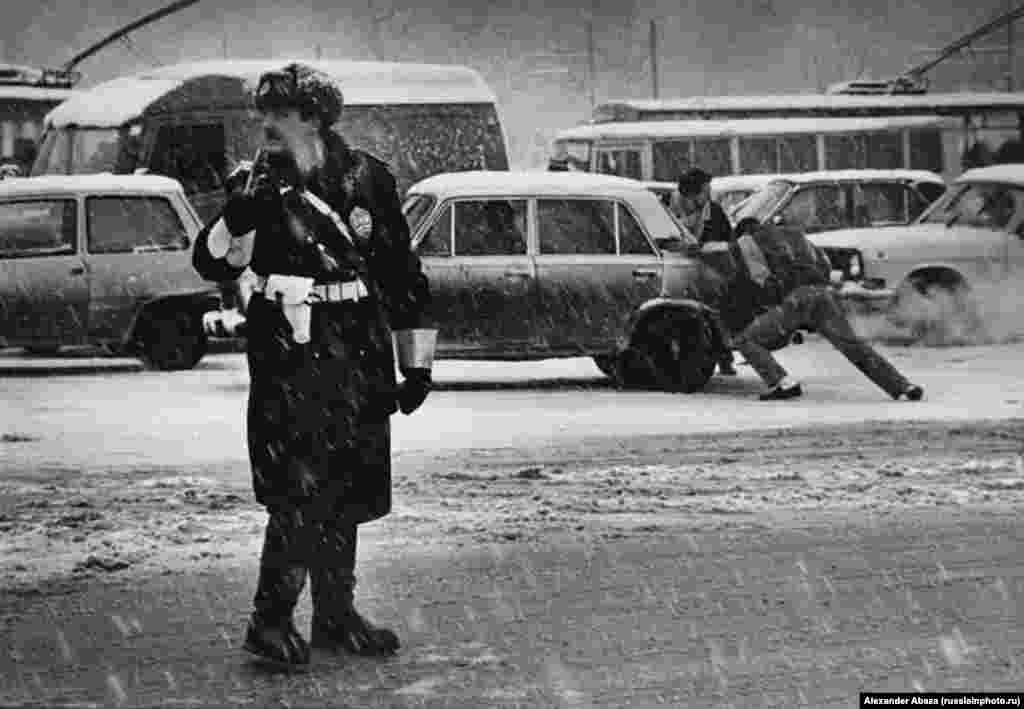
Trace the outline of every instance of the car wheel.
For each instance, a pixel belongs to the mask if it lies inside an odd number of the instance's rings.
[[[672,313],[657,317],[648,323],[634,337],[630,346],[623,354],[622,373],[627,386],[676,392],[693,393],[703,388],[714,374],[716,363],[712,353],[712,339],[707,321],[701,316]]]
[[[959,278],[948,276],[940,278],[912,278],[903,283],[897,292],[888,317],[890,323],[909,332],[912,341],[930,345],[946,345],[965,344],[975,340],[983,328],[983,322],[969,287]]]
[[[138,337],[140,358],[150,368],[165,371],[186,370],[195,367],[206,353],[208,344],[201,320],[192,313],[184,310],[166,310],[150,314],[141,325]]]

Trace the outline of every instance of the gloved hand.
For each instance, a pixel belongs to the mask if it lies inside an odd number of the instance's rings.
[[[397,396],[399,407],[403,414],[408,415],[417,410],[423,403],[432,389],[432,377],[429,369],[414,369],[410,368],[401,370],[405,380],[399,386]]]

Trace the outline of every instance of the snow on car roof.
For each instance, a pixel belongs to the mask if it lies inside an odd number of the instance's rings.
[[[118,126],[139,116],[156,100],[190,82],[219,78],[236,79],[242,86],[255,84],[262,73],[283,67],[292,59],[271,60],[215,60],[170,65],[115,79],[78,92],[48,115],[46,120],[54,125]],[[345,103],[352,105],[430,103],[494,103],[496,97],[478,72],[466,66],[362,61],[309,61],[302,59],[303,63],[324,71],[337,81],[343,92]]]
[[[182,187],[178,181],[168,177],[156,175],[126,175],[106,173],[81,175],[48,175],[12,178],[0,181],[0,197],[22,196],[58,192],[78,193],[83,192],[111,192],[126,191],[157,192],[180,191]]]
[[[856,96],[832,94],[803,94],[707,96],[667,99],[608,100],[597,106],[597,112],[618,107],[643,111],[781,110],[859,108],[920,109],[923,113],[931,109],[966,107],[1017,108],[1024,106],[1024,92],[958,92],[915,95]]]
[[[582,125],[560,131],[555,140],[586,139],[711,137],[832,133],[858,133],[940,125],[946,119],[936,116],[897,116],[892,117],[840,118],[758,118],[723,120],[685,120],[613,122]]]
[[[778,179],[782,179],[798,183],[822,181],[849,180],[861,181],[875,179],[922,181],[946,184],[939,174],[924,170],[900,169],[850,169],[844,170],[818,171],[786,174],[774,176]]]
[[[1024,164],[1003,164],[971,169],[963,173],[954,181],[958,182],[1000,182],[1018,185],[1024,185]]]
[[[534,170],[512,170],[508,171],[472,171],[444,173],[427,178],[410,187],[409,193],[429,193],[441,196],[455,195],[528,194],[620,193],[626,192],[649,193],[643,182],[627,178],[584,172],[569,172]]]
[[[763,186],[773,180],[788,177],[784,174],[750,174],[748,175],[729,175],[713,177],[711,181],[712,192],[742,189],[755,188]],[[674,181],[643,181],[644,185],[651,189],[675,189],[678,183]]]

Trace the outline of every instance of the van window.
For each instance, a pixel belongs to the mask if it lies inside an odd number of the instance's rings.
[[[427,256],[451,256],[452,232],[452,206],[448,205],[438,217],[418,245],[417,249],[420,255]]]
[[[770,174],[779,172],[779,164],[777,150],[777,142],[774,137],[767,138],[740,138],[739,143],[741,174]]]
[[[128,253],[155,250],[161,251],[186,249],[189,243],[185,227],[168,199],[160,197],[111,196],[107,197],[91,197],[86,200],[87,242],[90,253]]]
[[[70,254],[75,253],[77,227],[76,202],[71,199],[40,200],[0,203],[0,258],[10,258]]]
[[[612,175],[634,179],[642,179],[642,168],[641,155],[639,149],[615,149],[605,148],[598,151],[597,172]]]
[[[730,139],[703,139],[694,141],[694,165],[713,175],[728,175],[733,173],[732,165]]]
[[[692,158],[691,153],[692,145],[690,140],[667,140],[663,141],[653,141],[652,146],[653,168],[653,181],[676,181],[691,165]]]
[[[557,199],[538,200],[538,229],[540,254],[554,255],[561,254],[616,254],[614,222],[614,203],[605,200]]]
[[[910,168],[928,170],[939,173],[943,172],[943,144],[941,132],[937,129],[920,129],[909,131],[910,157]]]
[[[871,134],[826,136],[826,170],[852,169],[892,169],[899,168],[903,165],[902,139],[900,133],[875,133]]]
[[[652,255],[656,253],[652,248],[639,224],[631,212],[622,203],[617,203],[619,234],[619,253],[625,255]]]
[[[525,255],[527,251],[526,225],[527,205],[525,200],[492,199],[459,201],[455,203],[454,236],[456,256],[482,256]]]
[[[178,179],[187,195],[211,192],[222,189],[223,179],[226,173],[226,153],[225,132],[222,124],[206,124],[202,125],[162,125],[158,130],[150,162],[150,172]]]
[[[779,171],[784,173],[795,172],[810,172],[818,169],[817,141],[815,135],[794,135],[779,137]]]

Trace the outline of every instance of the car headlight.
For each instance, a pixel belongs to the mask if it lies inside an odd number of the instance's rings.
[[[859,252],[854,252],[850,254],[847,264],[847,273],[850,279],[858,279],[863,276],[863,263]]]

